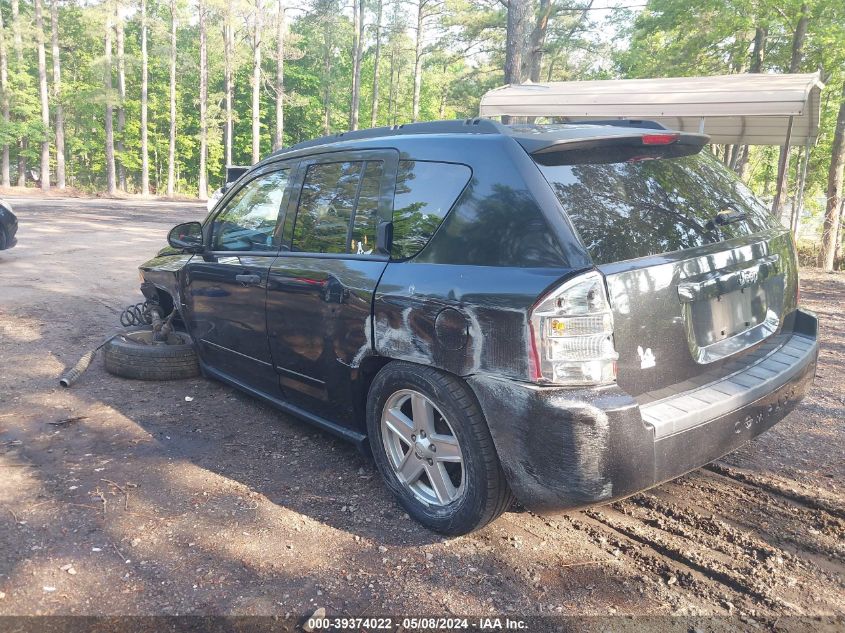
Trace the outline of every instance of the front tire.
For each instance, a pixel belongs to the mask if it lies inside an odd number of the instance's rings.
[[[375,378],[370,388],[367,406],[368,435],[376,464],[387,485],[410,516],[431,530],[450,535],[466,534],[482,527],[500,516],[513,503],[513,496],[508,486],[484,417],[474,396],[466,384],[457,378],[431,368],[398,361],[386,365]]]

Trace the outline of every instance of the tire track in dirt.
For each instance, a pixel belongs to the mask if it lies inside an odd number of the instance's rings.
[[[841,565],[818,559],[813,549],[821,556],[831,557],[835,551],[817,548],[793,538],[797,552],[790,552],[769,541],[755,529],[735,523],[730,510],[722,514],[722,506],[701,501],[725,499],[725,490],[714,490],[705,479],[704,484],[696,483],[695,496],[682,488],[677,496],[662,487],[595,510],[590,510],[564,519],[575,529],[583,533],[596,545],[615,556],[625,555],[642,574],[652,577],[651,582],[661,587],[661,593],[694,605],[698,602],[710,610],[720,607],[730,614],[736,608],[740,613],[756,619],[798,614],[805,610],[797,606],[806,600],[806,589],[812,590],[820,603],[836,606],[845,594]],[[776,509],[777,519],[791,521],[806,528],[806,515],[820,512],[793,503],[788,499],[772,499],[784,507]],[[756,516],[765,516],[772,506],[758,500],[754,508]],[[726,480],[741,497],[747,493],[744,483]],[[690,482],[682,480],[671,485],[685,488]],[[692,499],[693,507],[686,505],[685,499]],[[753,491],[770,497],[767,491]],[[697,479],[710,477],[708,472]],[[838,518],[827,517],[839,524]]]
[[[768,492],[785,498],[811,509],[824,511],[841,519],[845,519],[845,506],[839,505],[836,501],[803,493],[794,487],[790,487],[774,478],[759,474],[741,470],[719,462],[715,462],[704,467],[708,471],[744,484],[762,489]]]
[[[753,532],[760,539],[774,540],[781,547],[792,546],[795,554],[813,561],[820,568],[841,573],[845,555],[845,522],[823,510],[813,509],[766,490],[711,473],[703,473],[698,477],[687,477],[668,484],[667,489],[678,488],[681,497],[685,496],[696,499],[698,508],[705,507],[715,513],[723,513],[724,504],[717,506],[709,500],[729,498],[734,501],[735,507],[724,520],[735,527]]]
[[[643,548],[641,540],[609,526],[586,513],[582,513],[576,516],[568,516],[561,518],[575,530],[585,535],[592,543],[612,556],[626,557],[640,574],[643,581],[658,588],[657,593],[668,602],[680,603],[680,598],[684,598],[687,606],[691,605],[705,612],[712,612],[714,606],[728,614],[734,605],[724,600],[724,591],[707,577],[692,568],[682,569],[677,566],[676,562],[652,548]]]
[[[577,517],[567,517],[569,523],[607,551],[615,550],[629,558],[641,572],[657,577],[658,585],[674,576],[677,589],[684,590],[691,601],[702,600],[711,608],[717,604],[731,613],[735,605],[741,613],[757,619],[802,613],[808,591],[813,594],[817,609],[823,605],[835,609],[845,595],[842,555],[836,548],[842,542],[845,525],[839,517],[835,500],[808,498],[787,485],[777,482],[770,486],[754,486],[757,481],[768,482],[768,478],[758,475],[733,478],[710,472],[703,472],[598,509],[586,511]],[[811,525],[821,525],[832,539],[830,543],[814,542],[811,534],[822,534]]]
[[[734,525],[728,517],[719,516],[674,503],[654,494],[642,494],[615,505],[619,511],[676,536],[686,542],[697,544],[705,548],[705,554],[724,564],[727,556],[727,567],[746,578],[753,578],[755,586],[763,588],[766,595],[775,598],[775,602],[801,602],[802,587],[813,586],[818,587],[817,596],[835,605],[845,593],[840,565],[832,564],[802,550],[792,553],[768,541],[754,530]]]
[[[739,559],[732,559],[696,542],[694,535],[680,537],[644,522],[636,516],[629,516],[615,509],[603,509],[600,511],[587,510],[586,514],[603,525],[652,550],[679,566],[681,571],[693,570],[705,578],[722,586],[722,591],[712,588],[708,593],[720,596],[715,602],[724,602],[724,588],[737,595],[739,600],[747,602],[750,597],[753,601],[746,605],[749,612],[763,604],[772,612],[798,612],[798,607],[776,595],[766,583],[760,581],[752,566]],[[728,600],[729,613],[736,600]]]

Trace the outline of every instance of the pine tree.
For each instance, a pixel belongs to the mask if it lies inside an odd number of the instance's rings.
[[[56,166],[56,187],[61,190],[66,189],[65,145],[64,114],[62,99],[61,66],[61,59],[59,43],[59,23],[58,0],[52,0],[50,5],[51,25],[51,40],[53,75],[53,104],[55,128]]]
[[[149,158],[148,135],[148,84],[149,78],[147,40],[147,9],[146,0],[140,0],[141,38],[141,72],[140,133],[142,162],[141,181],[141,195],[149,195]]]
[[[105,152],[107,171],[107,190],[110,195],[117,193],[114,144],[114,137],[112,91],[113,87],[112,78],[112,18],[111,11],[107,11],[104,41],[104,66],[103,70],[105,94]]]

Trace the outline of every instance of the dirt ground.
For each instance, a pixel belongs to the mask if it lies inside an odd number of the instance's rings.
[[[816,384],[810,396],[781,424],[723,461],[609,507],[550,518],[514,511],[474,535],[446,540],[412,523],[386,492],[372,464],[348,445],[219,384],[203,379],[154,384],[119,379],[105,373],[99,358],[77,386],[61,389],[56,378],[116,327],[120,308],[140,300],[136,267],[162,246],[169,226],[204,215],[202,204],[28,198],[15,203],[21,224],[18,246],[0,256],[0,615],[65,614],[309,614],[321,606],[331,615],[650,615],[735,616],[748,626],[772,624],[787,616],[845,616],[845,391],[842,369],[845,358],[845,276],[803,271],[802,304],[821,316],[822,348]]]

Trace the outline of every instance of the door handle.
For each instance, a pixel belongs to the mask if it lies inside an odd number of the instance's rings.
[[[252,285],[257,285],[261,283],[261,278],[259,275],[251,274],[244,274],[240,275],[236,275],[234,280],[245,286]]]

